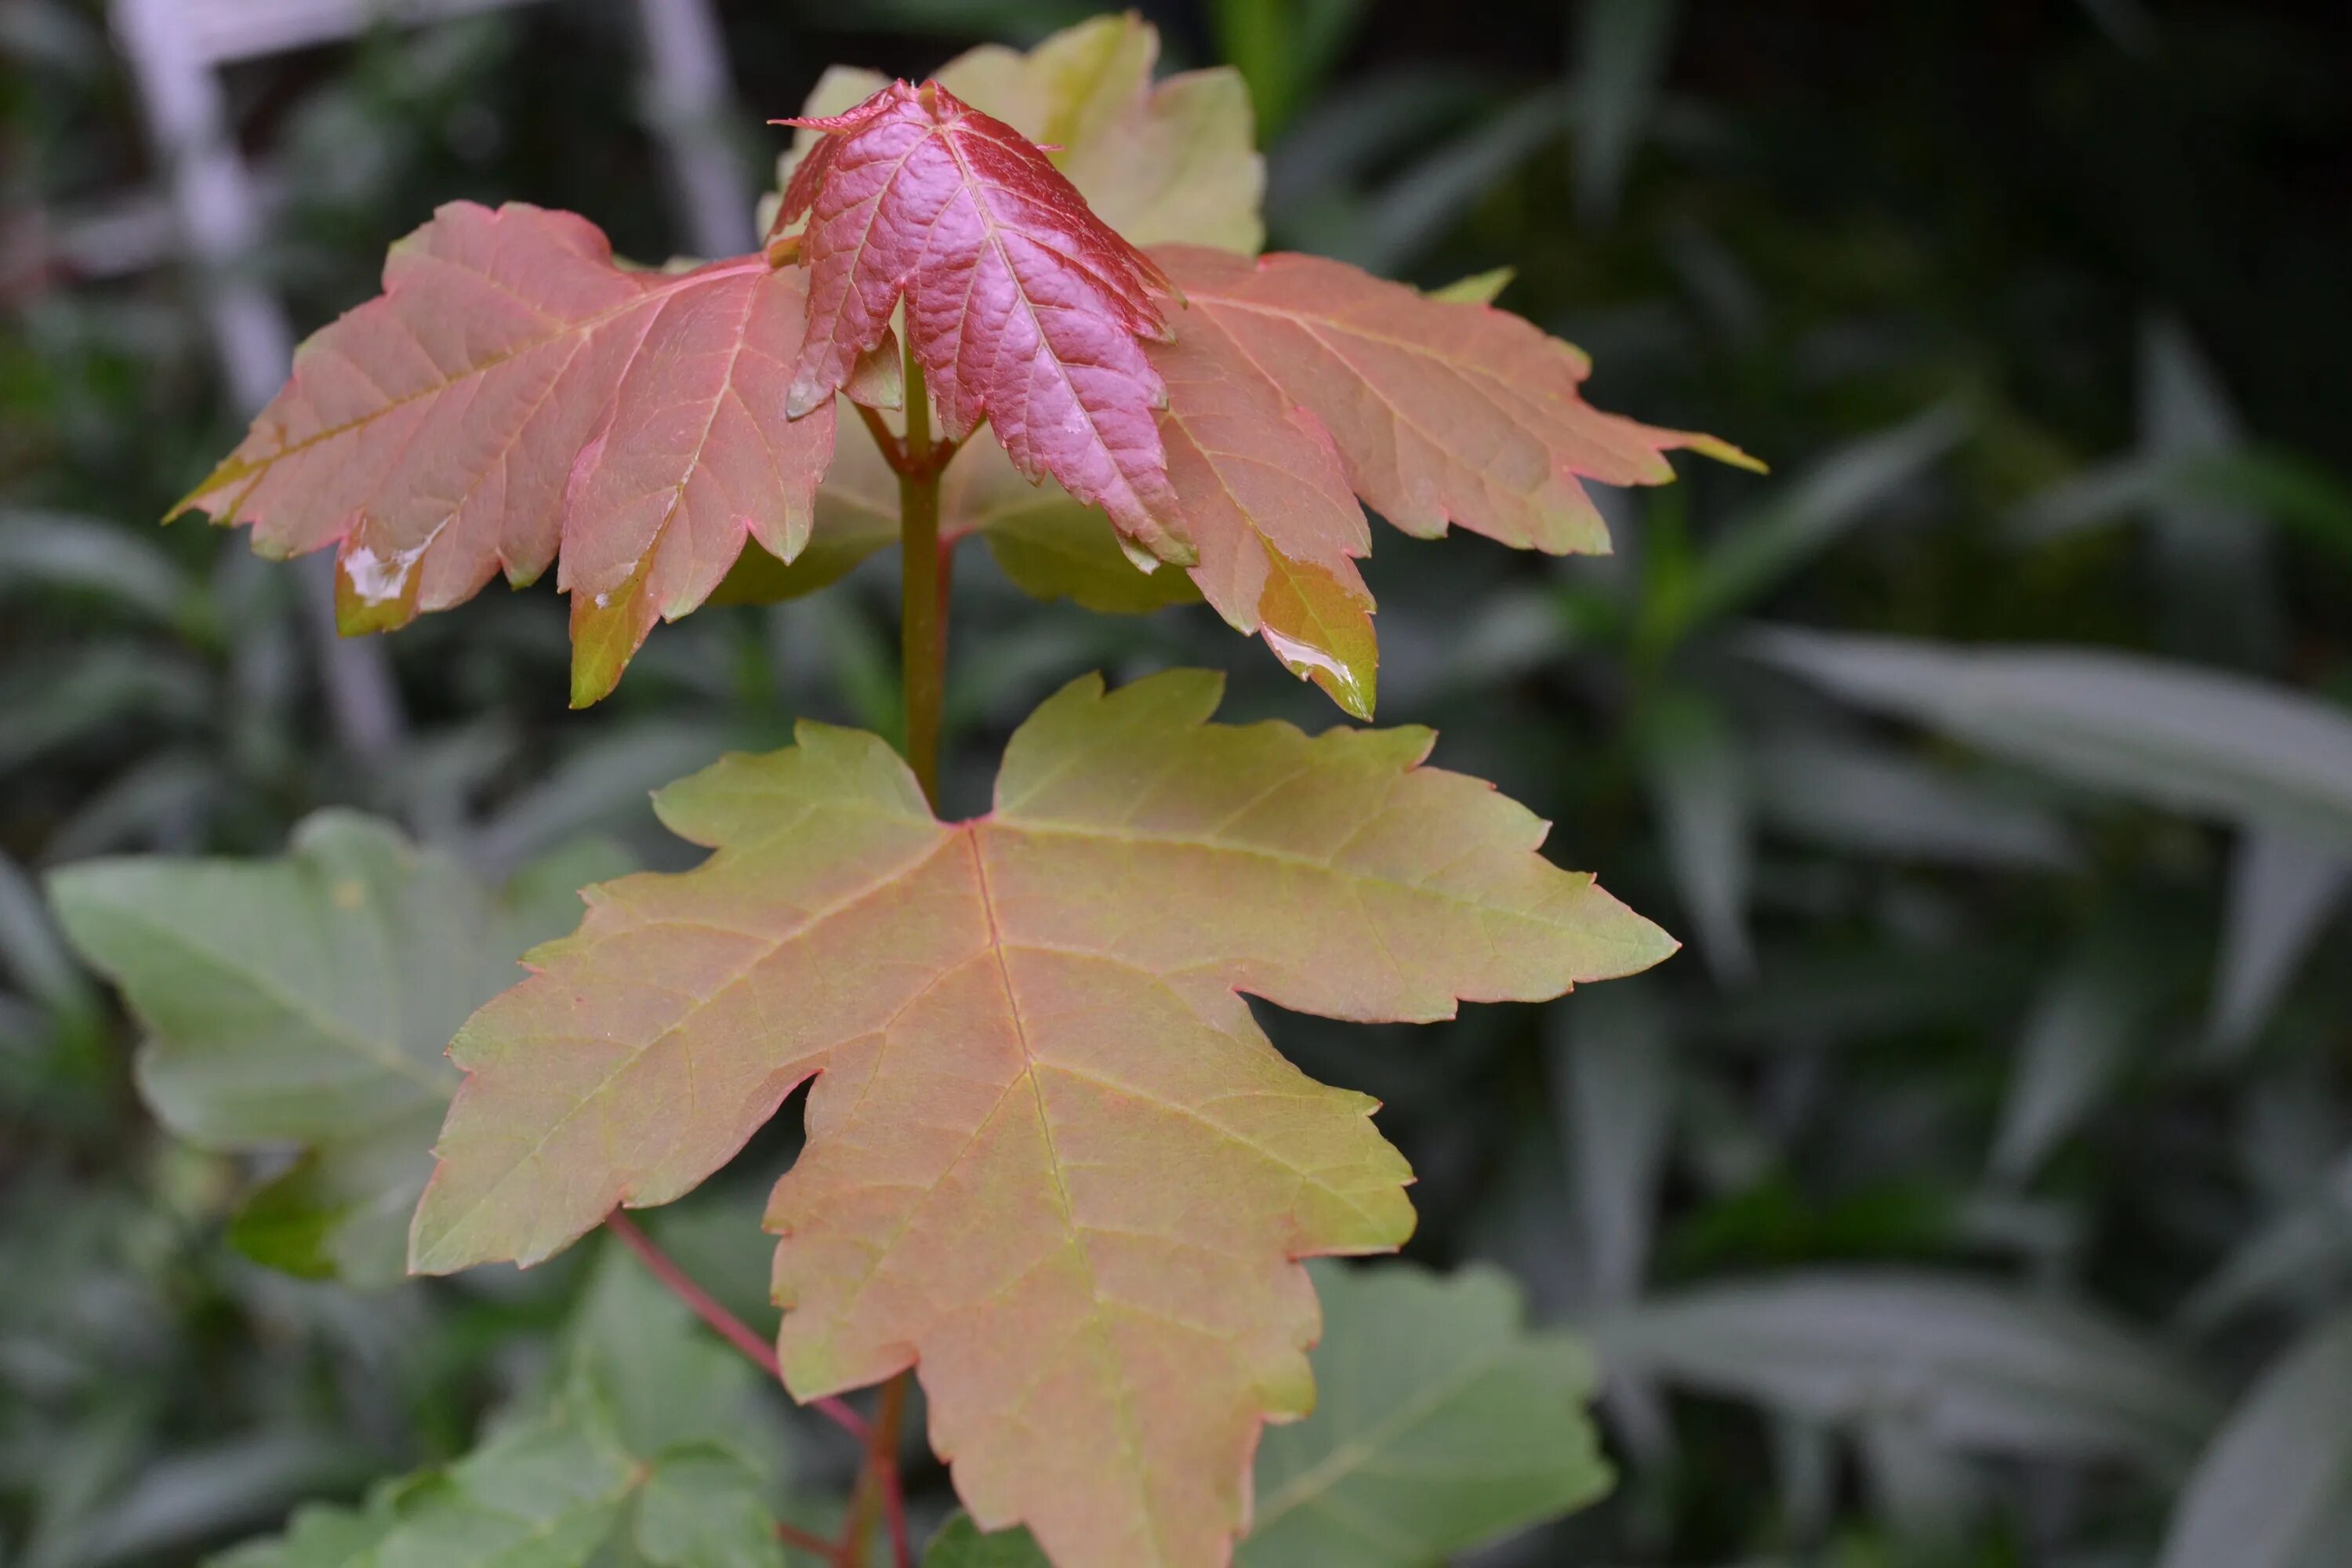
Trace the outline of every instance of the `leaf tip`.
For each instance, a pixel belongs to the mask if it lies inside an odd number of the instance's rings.
[[[1699,433],[1689,433],[1685,436],[1680,444],[1686,449],[1727,465],[1761,475],[1771,472],[1769,465],[1733,444],[1712,436]]]

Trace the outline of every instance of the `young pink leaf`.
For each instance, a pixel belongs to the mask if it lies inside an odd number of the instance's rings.
[[[224,524],[250,523],[256,550],[282,557],[337,547],[339,615],[346,631],[383,630],[471,597],[496,572],[527,584],[561,553],[560,584],[573,595],[575,702],[606,693],[656,618],[686,614],[724,576],[749,535],[786,561],[807,541],[814,489],[834,449],[832,406],[788,422],[782,409],[788,368],[799,353],[805,312],[802,275],[748,257],[673,275],[622,268],[602,234],[582,218],[518,204],[493,210],[455,202],[391,250],[382,295],[348,313],[302,345],[289,384],[261,413],[239,448],[183,502]]]
[[[1288,253],[1252,259],[1205,247],[1167,245],[1154,253],[1183,291],[1186,308],[1176,332],[1308,415],[1330,438],[1353,492],[1406,533],[1435,538],[1453,521],[1507,544],[1552,552],[1607,552],[1608,533],[1580,481],[1649,486],[1674,478],[1664,452],[1685,447],[1752,468],[1754,460],[1713,437],[1653,427],[1592,408],[1580,394],[1591,363],[1581,353],[1516,316],[1483,304],[1437,300],[1334,260]]]
[[[1437,300],[1333,260],[1286,253],[1255,259],[1195,246],[1170,245],[1153,252],[1184,293],[1172,340],[1148,351],[1170,392],[1162,423],[1181,528],[1200,558],[1191,573],[1206,598],[1239,630],[1258,632],[1293,671],[1311,679],[1358,717],[1370,716],[1377,651],[1370,619],[1373,603],[1352,563],[1371,548],[1357,496],[1410,533],[1437,535],[1452,521],[1510,544],[1555,552],[1606,552],[1609,538],[1580,480],[1652,485],[1674,477],[1661,453],[1683,446],[1746,465],[1744,455],[1712,437],[1654,428],[1591,408],[1579,392],[1589,365],[1580,353],[1518,318],[1477,303]]]
[[[1051,474],[1076,496],[1103,507],[1124,531],[1169,559],[1190,559],[1182,540],[1165,524],[1177,508],[1154,416],[1166,393],[1138,340],[1165,335],[1164,317],[1152,291],[1166,283],[1157,265],[1097,218],[1043,152],[1010,126],[971,109],[937,84],[898,81],[843,115],[791,121],[825,133],[793,172],[778,223],[809,217],[799,252],[810,269],[809,326],[789,395],[792,413],[819,409],[849,383],[857,356],[878,343],[903,298],[908,338],[952,438],[967,437],[984,417],[1024,475]]]
[[[1171,392],[1161,425],[1183,527],[1198,555],[1190,574],[1204,597],[1240,632],[1258,632],[1292,672],[1311,679],[1358,719],[1370,719],[1375,699],[1377,645],[1371,626],[1372,598],[1353,563],[1370,550],[1370,531],[1333,441],[1321,425],[1254,367],[1222,321],[1202,310],[1187,310],[1175,342],[1151,352]]]
[[[1423,766],[1430,732],[1213,725],[1219,678],[1177,670],[1108,693],[1091,677],[1053,697],[1012,739],[990,816],[939,822],[906,768],[877,737],[804,723],[791,751],[728,759],[658,797],[667,825],[717,853],[690,873],[630,878],[593,889],[581,931],[530,956],[539,973],[475,1015],[451,1049],[467,1070],[412,1235],[412,1266],[427,1272],[550,1256],[613,1208],[676,1199],[728,1160],[811,1075],[807,1147],[772,1198],[785,1380],[805,1400],[918,1368],[929,1399],[932,1440],[984,1527],[1027,1522],[1061,1568],[1220,1568],[1248,1514],[1247,1468],[1261,1422],[1306,1413],[1317,1308],[1299,1258],[1391,1249],[1412,1228],[1405,1162],[1371,1130],[1368,1098],[1312,1082],[1273,1050],[1239,994],[1337,1018],[1426,1020],[1452,1016],[1459,1000],[1536,1000],[1656,963],[1674,943],[1593,884],[1538,855],[1546,825],[1478,780]]]

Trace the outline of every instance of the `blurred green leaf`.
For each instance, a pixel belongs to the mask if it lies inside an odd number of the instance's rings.
[[[251,1543],[212,1560],[216,1568],[581,1568],[611,1563],[622,1541],[647,1568],[782,1568],[783,1555],[764,1496],[777,1484],[775,1459],[740,1444],[757,1372],[714,1339],[620,1247],[605,1247],[575,1317],[554,1395],[538,1413],[507,1423],[454,1466],[379,1483],[360,1510],[314,1506],[297,1510],[284,1537]]]
[[[2252,1044],[2352,885],[2352,858],[2337,847],[2315,846],[2295,836],[2254,825],[2244,832],[2233,856],[2224,919],[2223,940],[2208,1026],[2208,1038],[2221,1054],[2232,1054]]]
[[[1367,199],[1349,237],[1331,245],[1329,253],[1376,272],[1395,273],[1409,267],[1443,239],[1458,223],[1463,215],[1513,169],[1555,140],[1567,123],[1567,107],[1556,91],[1545,90],[1528,95],[1424,153]]]
[[[196,607],[194,589],[167,555],[151,541],[102,520],[59,513],[0,508],[0,596],[59,590],[109,602],[164,626],[187,625]]]
[[[2296,1192],[2246,1236],[2235,1241],[2220,1266],[2185,1299],[2177,1319],[2189,1331],[2206,1332],[2258,1303],[2273,1302],[2305,1311],[2336,1298],[2352,1279],[2352,1154],[2337,1161],[2313,1192]]]
[[[2043,956],[1985,942],[1960,948],[1883,944],[1850,945],[1818,939],[1764,951],[1757,984],[1713,1006],[1694,1021],[1694,1029],[1708,1041],[1792,1049],[1914,1036],[1958,1025],[1995,1022]]]
[[[1454,1553],[1591,1502],[1612,1481],[1583,1405],[1592,1391],[1590,1360],[1570,1339],[1525,1330],[1518,1289],[1499,1271],[1474,1267],[1443,1278],[1401,1263],[1365,1268],[1319,1263],[1313,1270],[1325,1317],[1325,1338],[1316,1352],[1317,1412],[1297,1426],[1270,1427],[1260,1441],[1255,1522],[1235,1560],[1242,1568],[1436,1568]]]
[[[1990,1157],[1992,1173],[2018,1186],[2029,1181],[2051,1152],[2102,1099],[2165,994],[2147,983],[2152,958],[2124,929],[2097,931],[2053,972],[2032,1004],[2025,1021]]]
[[[1755,961],[1746,922],[1752,858],[1751,802],[1744,756],[1731,726],[1712,700],[1691,689],[1680,689],[1661,694],[1637,720],[1635,741],[1647,786],[1660,823],[1676,889],[1710,971],[1725,984],[1741,984],[1754,975]]]
[[[2158,1347],[2086,1308],[1950,1277],[1814,1270],[1686,1290],[1601,1318],[1589,1330],[1607,1370],[1625,1369],[1839,1424],[1896,1415],[1937,1444],[1963,1451],[2014,1457],[2133,1459],[2166,1474],[2185,1463],[2219,1414],[2204,1379]]]
[[[2210,1447],[2179,1497],[2158,1568],[2331,1568],[2352,1560],[2352,1314],[2325,1322],[2265,1373]]]
[[[2177,489],[2158,495],[2150,507],[2150,542],[2167,648],[2174,653],[2250,669],[2263,669],[2275,662],[2282,644],[2282,609],[2268,534],[2259,517]],[[2163,317],[2143,325],[2139,396],[2140,447],[2160,462],[2194,461],[2230,450],[2239,440],[2239,423],[2217,374],[2179,321]]]
[[[290,1173],[262,1189],[232,1236],[273,1265],[380,1286],[404,1279],[406,1215],[429,1169],[429,1147],[457,1076],[442,1053],[468,1012],[520,976],[519,954],[577,922],[576,895],[555,899],[528,877],[503,900],[439,854],[416,849],[388,826],[352,813],[325,812],[297,828],[287,859],[272,862],[125,859],[85,863],[52,874],[50,895],[72,943],[121,987],[149,1034],[137,1062],[140,1089],[161,1120],[192,1142],[225,1152],[291,1145],[307,1152]],[[567,875],[613,868],[609,854]]]
[[[1257,122],[1268,139],[1279,135],[1303,101],[1313,96],[1358,27],[1365,8],[1364,0],[1213,0],[1210,8],[1220,56],[1239,68],[1249,86]]]
[[[97,997],[83,972],[68,949],[33,883],[13,859],[0,852],[0,965],[23,990],[62,1018],[86,1025],[97,1013]]]
[[[1888,638],[1769,628],[1750,635],[1750,654],[1861,705],[1923,722],[1955,737],[2078,782],[2171,808],[2276,826],[2337,846],[2352,846],[2352,716],[2335,705],[2279,688],[2187,665],[2085,648],[1965,647]]]
[[[142,1464],[131,1485],[109,1499],[67,1554],[68,1561],[95,1568],[118,1563],[152,1561],[160,1554],[184,1559],[193,1549],[226,1531],[250,1527],[309,1491],[352,1486],[382,1460],[346,1435],[314,1429],[268,1432],[200,1449],[152,1458]]]
[[[1571,1191],[1585,1261],[1589,1293],[1594,1304],[1614,1304],[1637,1296],[1646,1270],[1670,1134],[1677,1077],[1674,1024],[1654,986],[1636,979],[1591,991],[1549,1011],[1554,1025],[1549,1054],[1554,1095],[1571,1173]]]
[[[1857,1450],[1877,1511],[1888,1520],[1894,1531],[1931,1562],[1953,1555],[1966,1521],[1980,1510],[1986,1489],[1974,1465],[1923,1435],[1912,1423],[1899,1416],[1883,1416],[1863,1422],[1856,1439]]]
[[[1769,827],[1823,847],[1874,857],[2018,869],[2060,869],[2079,864],[2079,851],[2060,818],[2032,804],[1996,793],[1962,775],[1882,747],[1855,741],[1792,738],[1765,742],[1752,758],[1758,815]]]
[[[480,824],[470,845],[470,855],[491,867],[514,866],[586,833],[612,833],[652,823],[650,797],[654,789],[708,763],[728,747],[728,733],[706,721],[689,719],[646,719],[605,727],[569,752],[537,783],[515,795]]]
[[[1968,430],[1967,422],[1954,406],[1931,409],[1901,425],[1836,449],[1787,486],[1785,492],[1731,523],[1712,542],[1697,565],[1675,636],[1738,612],[1762,598],[1849,530],[1866,521],[1948,453]]]
[[[2284,447],[2252,443],[2222,450],[2143,454],[2093,466],[2042,491],[2014,513],[2011,531],[2021,542],[2038,543],[2068,537],[2131,514],[2147,512],[2169,497],[2185,497],[2259,512],[2283,530],[2344,563],[2352,563],[2352,487],[2321,464]]]
[[[7,713],[7,724],[0,730],[0,773],[20,768],[108,733],[139,727],[148,737],[202,721],[217,697],[213,685],[199,669],[177,657],[120,644],[100,644],[46,660],[37,673],[27,667],[0,685],[0,710]]]
[[[1586,226],[1604,227],[1617,214],[1631,158],[1638,148],[1677,32],[1680,6],[1676,0],[1583,0],[1577,13],[1570,87],[1578,110],[1579,131],[1574,160],[1577,214]]]
[[[966,1514],[957,1511],[931,1540],[923,1556],[923,1568],[1051,1568],[1051,1564],[1026,1529],[1017,1527],[1008,1531],[982,1533]]]

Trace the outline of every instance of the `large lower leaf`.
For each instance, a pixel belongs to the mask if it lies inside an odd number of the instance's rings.
[[[403,1232],[429,1168],[429,1143],[458,1079],[443,1053],[467,1012],[517,979],[516,956],[573,921],[579,880],[615,869],[614,856],[599,851],[527,872],[502,899],[440,855],[415,848],[391,827],[352,813],[323,812],[298,827],[287,859],[270,862],[118,859],[76,865],[53,876],[50,895],[75,947],[121,987],[149,1034],[136,1063],[140,1091],[167,1127],[203,1146],[226,1151],[293,1146],[305,1152],[293,1169],[255,1195],[232,1234],[248,1252],[278,1267],[380,1286],[403,1277]]]
[[[532,955],[540,974],[478,1013],[451,1049],[467,1069],[413,1236],[413,1263],[428,1271],[547,1257],[616,1205],[666,1203],[717,1168],[810,1076],[809,1146],[771,1202],[786,1381],[805,1400],[918,1366],[929,1394],[932,1438],[975,1516],[992,1528],[1026,1521],[1065,1568],[1219,1563],[1245,1514],[1244,1468],[1260,1421],[1305,1414],[1317,1311],[1299,1257],[1392,1248],[1411,1229],[1404,1163],[1370,1127],[1370,1100],[1309,1081],[1273,1051],[1238,993],[1339,1018],[1423,1020],[1452,1016],[1459,1000],[1537,999],[1655,963],[1673,944],[1593,885],[1536,855],[1545,825],[1475,780],[1419,765],[1432,741],[1423,730],[1306,735],[1286,725],[1213,726],[1218,679],[1183,670],[1106,694],[1098,679],[1074,682],[1013,738],[989,817],[939,823],[902,763],[875,737],[807,724],[790,752],[730,760],[663,793],[658,806],[673,829],[719,852],[690,874],[628,879],[593,889],[581,932]]]
[[[249,1544],[214,1560],[216,1568],[598,1568],[626,1563],[649,1568],[783,1568],[774,1518],[762,1498],[774,1483],[773,1458],[739,1446],[757,1375],[746,1362],[706,1336],[685,1310],[619,1248],[608,1249],[574,1317],[558,1384],[543,1409],[505,1426],[455,1465],[381,1483],[361,1508],[312,1507],[298,1510],[284,1536]]]
[[[1315,1356],[1320,1400],[1312,1418],[1266,1434],[1259,1457],[1257,1515],[1236,1561],[1245,1568],[1433,1568],[1503,1533],[1566,1513],[1601,1496],[1612,1479],[1583,1405],[1593,1386],[1590,1358],[1568,1337],[1527,1331],[1518,1290],[1506,1275],[1482,1267],[1443,1279],[1402,1264],[1375,1268],[1318,1268],[1314,1276],[1326,1317],[1326,1335]]]
[[[780,559],[793,560],[810,533],[814,488],[833,454],[831,404],[788,422],[783,396],[806,321],[803,274],[751,256],[674,275],[622,268],[601,231],[579,217],[516,203],[494,210],[452,202],[389,253],[383,292],[304,343],[287,387],[264,408],[238,449],[182,502],[222,524],[250,523],[256,550],[282,557],[337,547],[339,615],[346,631],[383,630],[469,598],[498,571],[521,584],[562,553],[559,584],[572,595],[575,703],[606,694],[655,620],[687,614],[720,582],[750,536]]]

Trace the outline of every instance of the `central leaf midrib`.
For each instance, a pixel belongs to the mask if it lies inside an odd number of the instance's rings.
[[[1046,1159],[1071,1250],[1080,1262],[1103,1361],[1112,1369],[1112,1393],[1128,1472],[1157,1550],[1165,1544],[1152,1495],[1143,1478],[1146,1466],[1133,1407],[1132,1394],[1103,1324],[1105,1304],[1053,1134],[1052,1121],[1038,1078],[1039,1058],[1030,1040],[1004,954],[1005,950],[978,832],[964,833],[971,855],[976,896],[986,923],[988,943],[1004,1000],[1008,1018],[1012,1021],[1045,1147]]]

